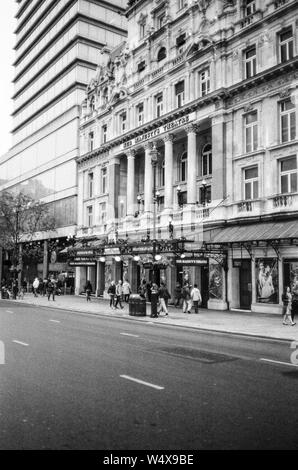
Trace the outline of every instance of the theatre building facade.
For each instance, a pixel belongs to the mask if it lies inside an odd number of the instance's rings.
[[[199,285],[203,296],[203,306],[223,310],[229,308],[280,313],[282,308],[282,294],[285,286],[298,287],[297,93],[298,6],[295,1],[167,1],[131,0],[127,9],[128,40],[113,51],[102,49],[96,74],[89,84],[81,110],[80,129],[80,155],[77,160],[78,172],[78,222],[76,243],[71,252],[71,263],[76,269],[76,293],[82,292],[88,277],[97,295],[105,295],[110,281],[127,278],[135,292],[142,278],[152,280],[153,266],[156,262],[157,281],[164,279],[173,295],[177,285],[186,279]]]

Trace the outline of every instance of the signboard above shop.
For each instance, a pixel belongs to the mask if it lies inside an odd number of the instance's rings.
[[[182,265],[195,266],[208,265],[208,259],[200,259],[186,258],[184,259],[177,259],[176,262],[177,265]]]
[[[182,118],[174,119],[163,125],[153,130],[148,132],[144,132],[144,133],[131,140],[127,141],[121,145],[121,150],[126,150],[136,145],[142,144],[142,143],[160,136],[161,135],[170,132],[187,124],[195,120],[196,118],[196,113],[194,112],[181,117]]]

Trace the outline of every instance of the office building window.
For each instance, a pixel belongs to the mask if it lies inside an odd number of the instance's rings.
[[[100,185],[101,193],[104,194],[107,192],[107,168],[105,167],[101,169],[100,176]]]
[[[156,112],[156,117],[160,117],[163,113],[163,93],[160,93],[155,96]]]
[[[179,81],[175,86],[176,105],[178,108],[184,105],[185,99],[184,85],[184,81]]]
[[[167,55],[166,50],[166,49],[167,48],[163,47],[159,49],[157,57],[157,61],[159,62],[165,59]]]
[[[256,75],[256,46],[254,45],[245,51],[245,78],[250,78]]]
[[[256,0],[245,0],[244,5],[244,16],[249,16],[255,13],[256,9]]]
[[[144,121],[144,105],[145,104],[141,103],[136,107],[137,115],[137,126],[139,126],[143,125]]]
[[[246,200],[257,199],[259,196],[259,186],[258,167],[256,166],[253,167],[244,169],[244,199]]]
[[[94,147],[94,132],[92,131],[93,132],[89,132],[88,137],[88,150],[89,152],[93,151]]]
[[[99,204],[99,221],[100,225],[105,225],[107,217],[106,206],[106,202],[103,202]]]
[[[281,136],[281,142],[287,142],[296,139],[296,113],[295,111],[296,107],[294,103],[289,99],[288,99],[280,103],[280,114]]]
[[[182,182],[187,180],[187,152],[183,152],[183,153],[180,158],[179,173],[178,177],[181,182],[182,180]]]
[[[126,132],[127,122],[127,114],[128,113],[124,112],[122,113],[121,113],[119,117],[120,117],[120,131],[121,133],[125,133]]]
[[[88,196],[89,198],[93,197],[93,189],[94,181],[94,177],[93,173],[88,173]]]
[[[206,95],[210,92],[210,69],[208,68],[199,73],[200,90],[200,94],[202,97]]]
[[[293,58],[294,52],[294,45],[292,29],[291,27],[284,31],[279,34],[279,46],[280,60],[281,62],[285,62]]]
[[[245,149],[247,153],[250,152],[257,150],[258,144],[258,123],[257,119],[258,119],[257,111],[255,111],[250,113],[245,116]]]
[[[297,192],[297,160],[296,156],[292,156],[281,160],[280,163],[280,192],[283,194]]]
[[[87,209],[87,227],[92,227],[93,225],[93,208],[92,206],[88,206]]]
[[[212,173],[212,149],[211,144],[206,144],[203,149],[202,154],[202,176],[211,175]]]
[[[106,143],[107,141],[107,125],[103,125],[102,128],[102,143]]]

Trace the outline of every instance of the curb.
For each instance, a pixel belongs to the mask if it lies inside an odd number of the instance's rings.
[[[249,338],[251,337],[269,341],[286,342],[296,341],[298,338],[281,338],[261,335],[253,333],[236,332],[229,330],[218,330],[206,328],[203,328],[199,326],[189,325],[178,325],[174,323],[167,323],[152,322],[162,326],[183,328],[197,330],[201,332],[205,332],[217,334],[240,336]],[[37,305],[33,303],[27,302],[22,305],[26,305],[44,309],[50,308],[56,310],[62,310],[79,314],[94,316],[99,316],[113,318],[130,320],[131,319],[136,320],[140,322],[145,321],[140,318],[151,318],[148,316],[144,317],[132,316],[128,315],[124,317],[116,314],[112,316],[101,312],[97,313],[73,309],[65,307],[56,307],[52,305],[46,306],[41,305]],[[11,299],[0,299],[1,300],[11,303],[20,304],[23,302]]]

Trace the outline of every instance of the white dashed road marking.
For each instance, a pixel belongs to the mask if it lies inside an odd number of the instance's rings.
[[[29,344],[16,340],[13,340],[14,343],[19,344],[25,346],[29,346]]]
[[[136,335],[127,333],[120,333],[120,335],[129,336],[138,338],[139,336],[140,335]]]
[[[278,364],[290,366],[294,367],[298,367],[298,365],[297,365],[290,363],[280,361],[272,360],[264,358],[260,358],[260,361],[273,363]]]
[[[6,310],[6,314],[7,313],[13,314],[14,312],[10,310]]]
[[[165,388],[151,383],[149,383],[135,378],[125,375],[120,375],[120,377],[143,385],[151,387],[158,390],[162,390]]]
[[[56,320],[52,320],[52,319],[48,321],[55,323],[60,323],[60,321]]]

